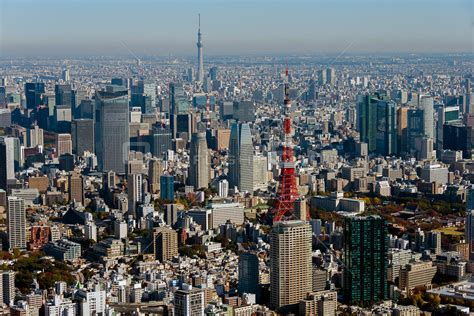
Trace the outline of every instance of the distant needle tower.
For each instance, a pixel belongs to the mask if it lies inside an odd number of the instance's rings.
[[[204,77],[203,56],[202,51],[202,46],[203,48],[201,37],[202,35],[200,29],[200,14],[198,14],[199,27],[198,32],[198,39],[197,43],[198,53],[198,66],[197,81],[202,84]]]

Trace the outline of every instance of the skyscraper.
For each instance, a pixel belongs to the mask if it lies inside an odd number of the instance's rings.
[[[237,186],[240,191],[245,191],[253,193],[253,149],[254,151],[250,126],[248,123],[235,123],[232,125],[231,132],[229,150],[229,183],[232,188]]]
[[[424,136],[428,137],[434,140],[434,112],[433,97],[429,96],[422,96],[420,100],[420,107],[423,111],[424,132]]]
[[[0,299],[1,297],[3,303],[8,305],[13,304],[15,297],[16,293],[15,292],[15,272],[13,271],[2,271],[0,274],[0,280],[2,288],[1,287],[1,292]]]
[[[69,201],[74,201],[84,206],[84,202],[85,196],[84,198],[85,181],[84,177],[80,174],[76,173],[73,173],[68,176],[68,180],[69,184],[68,186],[69,192]]]
[[[100,91],[96,93],[95,137],[95,147],[98,163],[98,170],[105,171],[113,170],[118,173],[125,173],[125,162],[127,159],[129,148],[129,118],[128,91],[116,86],[109,86],[106,91]]]
[[[35,82],[31,82],[29,83],[25,83],[25,89],[24,87],[26,102],[26,108],[29,109],[34,109],[43,104],[43,96],[45,92],[45,87],[44,83]]]
[[[327,79],[326,75],[327,77],[327,73],[323,68],[322,70],[318,70],[318,84],[321,85],[327,84],[326,83]]]
[[[149,161],[148,168],[148,179],[149,191],[152,193],[157,193],[160,189],[160,176],[162,175],[163,171],[163,161],[159,159],[155,158]]]
[[[471,186],[468,190],[468,195],[466,209],[465,232],[465,238],[469,248],[469,255],[471,260],[474,259],[474,208],[472,208],[474,203],[474,190]]]
[[[171,129],[167,126],[163,126],[154,126],[150,135],[151,139],[151,145],[153,157],[154,156],[158,158],[163,158],[164,154],[169,150],[172,149],[172,136]]]
[[[76,106],[76,91],[72,89],[71,85],[69,84],[56,84],[55,87],[55,104],[57,105],[61,105],[68,106],[71,110],[73,116]]]
[[[10,196],[8,199],[8,206],[7,219],[8,225],[9,247],[10,250],[17,249],[26,249],[26,218],[25,203],[23,199],[18,197]]]
[[[377,148],[377,135],[378,109],[378,105],[380,101],[385,101],[386,97],[380,94],[374,95],[361,95],[357,96],[357,114],[358,116],[357,127],[360,134],[360,141],[368,144],[368,152],[375,152]],[[391,116],[391,110],[386,114],[384,110],[381,114],[381,119],[387,120],[387,114],[390,114]],[[386,128],[384,127],[378,127],[383,129],[384,133]],[[382,105],[380,109],[385,109]]]
[[[162,200],[174,201],[174,177],[171,175],[162,175],[160,178],[160,196]]]
[[[72,141],[71,134],[64,133],[62,134],[57,134],[56,142],[56,146],[57,154],[58,157],[64,154],[72,154]]]
[[[11,137],[0,137],[0,189],[7,190],[7,181],[11,179],[15,179],[15,138]]]
[[[91,119],[74,119],[72,122],[72,137],[73,153],[79,156],[83,156],[85,151],[90,151],[88,152],[94,153],[94,121]]]
[[[377,302],[388,298],[387,268],[388,262],[387,252],[388,250],[388,237],[386,221],[378,216],[370,216],[366,217],[351,217],[345,219],[344,232],[344,273],[343,292],[345,301],[351,304],[360,304]]]
[[[326,71],[326,75],[327,83],[330,85],[334,85],[335,83],[336,77],[336,73],[334,68],[327,68]]]
[[[153,113],[155,109],[156,105],[156,86],[151,83],[146,83],[142,80],[139,80],[137,83],[131,86],[131,106],[135,107],[140,107],[143,114],[144,113]]]
[[[209,161],[207,144],[206,137],[206,133],[203,132],[193,133],[190,148],[190,172],[189,176],[190,184],[196,189],[207,188],[209,183]]]
[[[239,277],[238,286],[238,290],[241,296],[244,293],[255,294],[257,298],[257,301],[259,301],[260,294],[259,279],[259,260],[257,254],[248,252],[244,252],[239,255],[239,268],[238,273]]]
[[[423,109],[409,109],[407,115],[407,127],[406,138],[407,136],[406,145],[407,152],[415,150],[416,146],[416,139],[420,139],[420,138],[424,137],[425,133],[424,120],[424,113]]]
[[[132,173],[127,176],[128,199],[128,211],[130,215],[136,216],[136,209],[139,203],[143,202],[143,175],[140,173]]]
[[[24,146],[29,147],[43,146],[44,142],[43,129],[39,128],[37,124],[26,130],[23,137],[23,142]]]
[[[304,221],[296,220],[292,221],[280,221],[275,223],[270,234],[270,284],[271,288],[270,299],[271,306],[277,309],[296,308],[299,301],[305,298],[307,293],[312,292],[312,265],[311,261],[312,245],[312,234],[310,225]]]
[[[376,136],[376,152],[381,155],[392,155],[398,153],[398,147],[397,142],[398,138],[397,133],[397,108],[396,103],[389,101],[380,100],[377,104],[377,113]]]
[[[202,46],[203,48],[202,40],[202,36],[200,28],[200,13],[198,16],[199,21],[198,38],[197,44],[198,52],[198,69],[197,78],[198,82],[202,84],[204,77],[203,55],[203,53]]]

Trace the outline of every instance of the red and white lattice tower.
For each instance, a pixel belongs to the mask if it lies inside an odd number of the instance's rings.
[[[286,69],[286,76],[284,90],[285,88],[284,111],[285,116],[283,124],[284,140],[283,138],[281,161],[281,173],[279,185],[277,193],[277,200],[273,212],[273,222],[276,222],[284,220],[293,219],[294,215],[295,201],[298,197],[298,191],[296,186],[295,169],[295,165],[291,132],[292,124],[290,116],[291,106],[291,101],[289,98],[288,69]]]

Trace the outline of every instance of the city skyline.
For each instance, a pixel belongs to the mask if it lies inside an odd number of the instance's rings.
[[[283,1],[231,1],[224,3],[214,0],[208,0],[197,3],[186,1],[153,1],[140,0],[131,4],[124,1],[114,2],[103,0],[88,4],[89,0],[64,2],[49,0],[40,2],[7,0],[0,3],[0,57],[21,56],[34,56],[130,55],[123,42],[137,55],[180,56],[190,56],[195,54],[196,32],[198,28],[198,13],[202,16],[201,26],[205,48],[204,55],[274,54],[361,53],[407,52],[412,53],[435,52],[473,52],[473,7],[470,1],[461,0],[451,1],[392,1],[313,1],[299,0],[289,4]],[[75,19],[70,19],[70,12],[74,12]]]

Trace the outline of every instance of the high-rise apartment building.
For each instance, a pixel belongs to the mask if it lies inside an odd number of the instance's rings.
[[[153,238],[155,258],[161,262],[167,261],[172,259],[173,257],[178,255],[178,235],[176,231],[168,227],[159,227],[154,229],[153,234]]]
[[[250,125],[246,123],[236,123],[232,124],[229,149],[229,183],[231,188],[237,187],[241,191],[246,191],[252,193],[254,184],[253,177],[253,153],[254,149],[251,134]]]
[[[312,236],[311,227],[308,223],[298,220],[293,221],[280,221],[275,223],[270,234],[270,283],[271,288],[270,303],[273,308],[284,310],[287,308],[297,308],[299,301],[305,298],[307,293],[312,292],[312,265],[311,261],[312,245]]]
[[[9,247],[10,250],[17,249],[26,249],[26,217],[25,202],[22,198],[10,196],[7,201],[8,205],[7,220],[8,225]]]
[[[378,216],[370,216],[366,217],[354,217],[346,218],[344,224],[344,273],[343,292],[345,301],[351,304],[361,304],[386,300],[388,296],[387,270],[388,262],[388,237],[386,221]]]
[[[104,91],[100,91],[96,93],[95,137],[95,147],[98,163],[98,169],[102,171],[108,171],[112,170],[118,173],[125,173],[125,162],[127,159],[129,148],[129,115],[128,92],[122,87],[114,86],[110,86]]]
[[[209,157],[206,138],[206,133],[203,132],[193,133],[190,148],[190,166],[189,181],[192,186],[196,189],[207,188],[209,183],[209,176],[210,170]]]
[[[308,293],[307,297],[299,303],[299,315],[312,316],[335,316],[337,308],[337,291],[325,290],[312,293]]]

